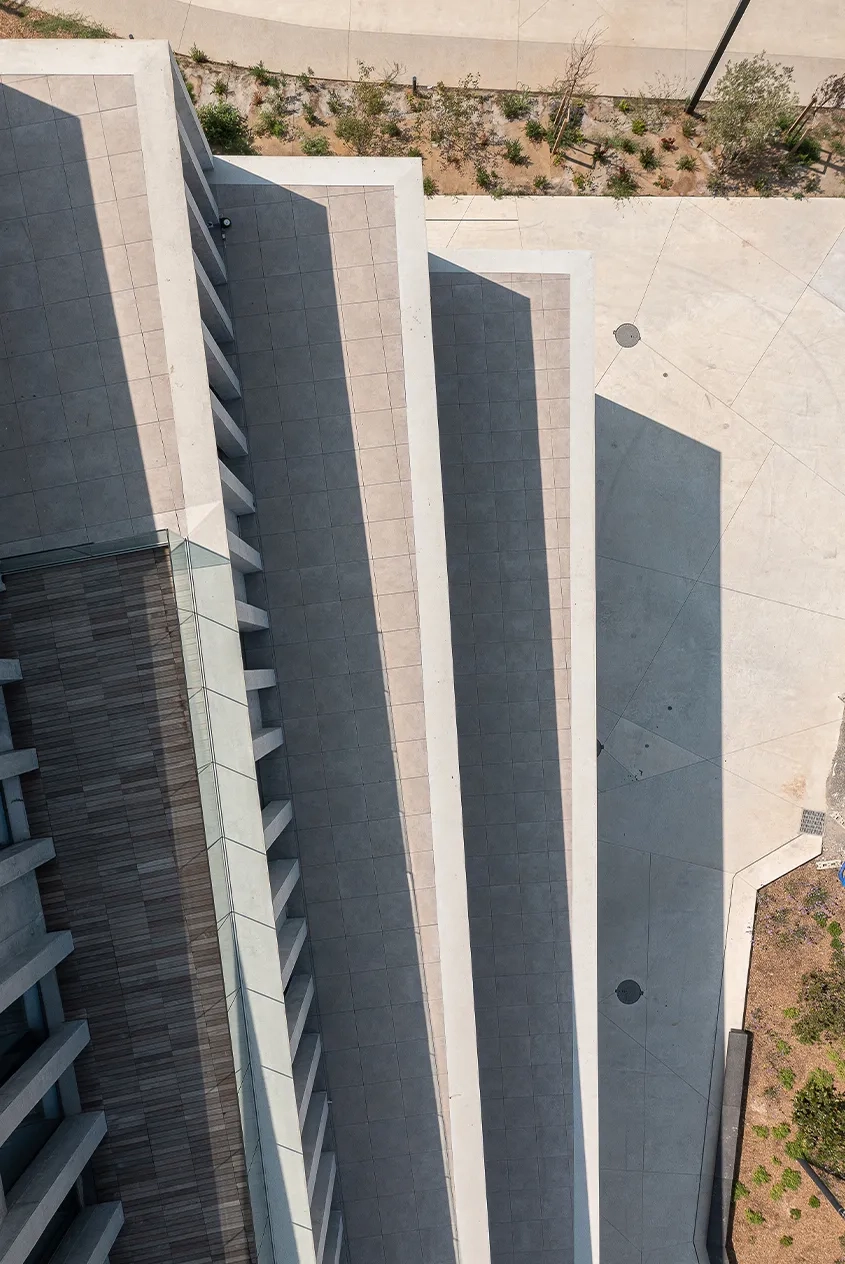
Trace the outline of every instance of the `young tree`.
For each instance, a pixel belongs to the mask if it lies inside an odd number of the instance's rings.
[[[746,164],[763,155],[779,136],[782,119],[796,112],[798,101],[792,86],[792,68],[767,61],[763,53],[729,64],[716,84],[713,101],[707,115],[707,135],[711,142],[721,148],[723,167]]]
[[[561,98],[550,129],[553,135],[551,151],[554,155],[564,133],[571,122],[573,107],[577,99],[584,99],[592,94],[596,53],[604,31],[594,25],[583,34],[577,33],[571,45],[569,56],[562,75],[553,83],[551,91]]]

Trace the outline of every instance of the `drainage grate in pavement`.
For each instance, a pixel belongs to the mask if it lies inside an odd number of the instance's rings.
[[[616,994],[621,1003],[628,1005],[634,1004],[640,999],[643,994],[642,987],[634,980],[628,979],[621,982],[616,989]]]
[[[637,327],[631,323],[622,323],[614,332],[614,336],[618,344],[622,347],[629,348],[635,346],[640,340],[641,335]]]
[[[825,812],[814,810],[802,810],[800,831],[802,834],[822,836],[825,823]]]

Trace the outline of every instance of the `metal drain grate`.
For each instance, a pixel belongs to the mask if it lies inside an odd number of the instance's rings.
[[[640,999],[643,994],[643,990],[637,981],[630,979],[626,979],[621,982],[615,991],[616,995],[620,1002],[626,1005],[634,1004]]]
[[[622,347],[629,348],[635,346],[640,340],[641,335],[637,327],[631,323],[622,323],[614,332],[614,336],[618,344]]]
[[[807,835],[813,835],[822,836],[824,829],[826,815],[824,811],[811,810],[802,810],[800,832]]]

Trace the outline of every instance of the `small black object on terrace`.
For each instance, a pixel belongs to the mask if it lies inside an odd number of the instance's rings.
[[[643,990],[639,984],[633,979],[622,980],[616,990],[616,995],[620,1002],[627,1005],[635,1004],[643,994]]]

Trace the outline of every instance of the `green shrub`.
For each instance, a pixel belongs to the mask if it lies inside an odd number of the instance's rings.
[[[630,103],[624,98],[616,102],[616,108],[624,114],[629,113],[632,107]]]
[[[772,1132],[774,1139],[779,1140],[783,1140],[789,1135],[791,1128],[789,1124],[784,1123],[773,1127]]]
[[[803,165],[809,166],[820,161],[822,150],[821,145],[815,137],[810,135],[805,135],[798,144],[792,151],[795,158]]]
[[[797,1140],[785,1142],[784,1150],[788,1158],[795,1160],[802,1157],[804,1153],[803,1145]]]
[[[781,1056],[788,1056],[791,1051],[791,1046],[786,1041],[781,1038],[777,1038],[775,1042],[775,1048],[777,1053]]]
[[[317,113],[313,106],[309,103],[305,103],[302,108],[302,115],[307,124],[312,127],[321,126],[325,126],[325,122]]]
[[[687,139],[691,139],[697,134],[697,125],[694,119],[686,117],[682,124],[682,134]]]
[[[692,155],[687,154],[679,157],[676,164],[677,169],[684,171],[692,171],[696,169],[697,165],[696,160]]]
[[[634,135],[640,136],[645,135],[648,129],[646,122],[642,117],[636,117],[632,120],[631,129]]]
[[[784,1067],[779,1069],[778,1073],[778,1078],[784,1088],[790,1091],[793,1087],[795,1082],[795,1073],[790,1067]]]
[[[534,143],[538,143],[546,139],[546,129],[542,123],[536,118],[529,118],[525,124],[525,134],[528,140]]]
[[[496,175],[483,166],[478,164],[475,171],[475,179],[479,187],[488,192],[493,190],[497,183]]]
[[[798,1138],[806,1155],[813,1162],[837,1175],[845,1175],[845,1094],[838,1092],[834,1086],[833,1076],[827,1070],[815,1069],[803,1087],[796,1093],[793,1104],[793,1121],[798,1131]]]
[[[715,86],[712,103],[708,111],[706,130],[709,141],[722,149],[723,162],[727,167],[758,159],[780,136],[779,120],[783,115],[793,113],[797,105],[797,98],[793,90],[791,68],[767,61],[762,53],[752,57],[729,63]]]
[[[545,175],[539,174],[533,179],[533,188],[539,193],[547,193],[551,187],[551,181]]]
[[[337,136],[352,148],[355,153],[362,156],[374,155],[383,156],[396,153],[398,149],[396,142],[401,135],[394,112],[390,108],[389,91],[398,73],[398,68],[380,80],[372,79],[373,68],[359,61],[358,66],[359,74],[346,99],[337,98],[334,110],[337,120],[335,127]]]
[[[259,85],[275,89],[279,88],[280,81],[278,75],[271,73],[264,65],[262,60],[258,64],[249,68],[251,74],[254,79]]]
[[[818,1209],[821,1205],[820,1199],[814,1194],[809,1197],[808,1202],[809,1206],[814,1209]]]
[[[754,1184],[758,1186],[771,1183],[772,1179],[771,1175],[764,1166],[758,1165],[753,1174],[752,1179]]]
[[[741,1181],[737,1180],[734,1184],[733,1195],[733,1199],[735,1202],[740,1200],[749,1196],[750,1191],[748,1189]]]
[[[290,132],[289,121],[283,103],[279,101],[270,103],[258,112],[255,127],[256,133],[261,136],[271,135],[280,140],[288,139]]]
[[[618,148],[623,152],[630,154],[634,154],[638,152],[638,147],[635,141],[630,136],[624,136],[619,139]]]
[[[197,112],[202,127],[212,152],[224,155],[245,155],[253,152],[253,136],[245,116],[232,104],[223,100],[219,100],[199,107]]]
[[[802,1214],[800,1208],[791,1208],[789,1213],[791,1219],[795,1221],[799,1221]]]
[[[648,145],[642,148],[639,154],[639,160],[642,167],[646,170],[654,170],[658,168],[660,164],[659,159],[653,146]]]
[[[842,933],[842,927],[839,922],[834,920],[829,923],[827,928],[832,937],[841,937]]]
[[[800,1010],[795,1007],[790,1007],[783,1010],[784,1017],[790,1019],[794,1019],[798,1018],[800,1014]]]
[[[779,1240],[779,1244],[784,1247],[789,1247],[793,1245],[793,1240],[792,1236],[787,1235],[783,1235]]]
[[[752,1130],[755,1135],[766,1140],[769,1136],[770,1131],[768,1127],[764,1125],[753,1125]]]
[[[422,159],[423,155],[422,151],[419,148],[413,147],[408,149],[407,156],[410,157]]]
[[[189,55],[191,60],[196,64],[206,64],[209,60],[208,55],[195,44],[191,47]]]
[[[437,194],[438,190],[438,186],[431,176],[427,175],[423,177],[423,192],[426,197],[431,197]]]
[[[835,1039],[845,1036],[845,973],[838,968],[825,971],[812,971],[802,977],[801,1000],[801,1017],[794,1023],[793,1030],[801,1043],[817,1043],[824,1037]]]
[[[748,1208],[746,1210],[746,1220],[753,1225],[761,1225],[765,1222],[765,1218],[761,1212]]]
[[[793,1191],[799,1188],[801,1183],[801,1174],[797,1169],[785,1168],[781,1177],[781,1183],[785,1189]]]
[[[522,149],[521,142],[517,139],[506,141],[504,148],[504,154],[506,159],[511,165],[520,166],[528,165],[529,160]]]
[[[304,136],[301,142],[301,148],[304,155],[311,156],[327,156],[331,155],[331,150],[328,139],[325,135],[319,134]]]
[[[509,122],[524,117],[530,112],[533,103],[530,95],[524,90],[504,93],[500,100],[500,106],[505,117]]]
[[[223,79],[218,77],[215,81],[212,88],[213,93],[221,100],[228,97],[230,90],[227,82]]]
[[[608,179],[606,188],[609,195],[618,200],[624,200],[636,195],[638,191],[636,177],[626,164],[621,163],[617,169]]]

